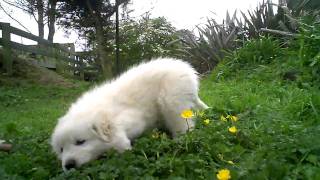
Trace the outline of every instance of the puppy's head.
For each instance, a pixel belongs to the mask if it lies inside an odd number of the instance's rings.
[[[69,113],[60,119],[55,129],[51,139],[51,144],[54,150],[58,157],[62,162],[62,167],[65,171],[72,168],[76,168],[96,158],[103,153],[109,149],[113,147],[113,143],[112,139],[113,135],[113,131],[112,126],[107,119],[107,118],[103,113],[89,114],[73,114]]]

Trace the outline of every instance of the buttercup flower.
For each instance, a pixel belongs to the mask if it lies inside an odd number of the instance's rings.
[[[237,128],[234,126],[233,126],[228,129],[230,133],[236,133],[237,132]]]
[[[218,180],[227,180],[231,179],[230,171],[227,169],[222,169],[220,170],[219,171],[217,175],[216,175]]]
[[[227,121],[227,118],[222,115],[220,117],[221,122],[222,121]]]
[[[208,119],[204,119],[206,120],[203,120],[204,125],[208,125],[210,122],[210,120]]]
[[[193,117],[194,115],[192,111],[193,110],[185,110],[181,113],[181,117],[186,119],[189,118]]]
[[[238,117],[236,116],[230,116],[230,119],[235,122],[238,121]]]

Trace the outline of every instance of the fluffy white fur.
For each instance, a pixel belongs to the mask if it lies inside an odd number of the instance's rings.
[[[62,166],[64,170],[80,166],[85,163],[96,158],[109,149],[113,148],[120,152],[131,149],[131,141],[143,133],[145,130],[157,127],[165,127],[174,137],[179,133],[185,133],[188,128],[187,123],[180,116],[181,112],[186,109],[199,109],[208,107],[198,98],[198,85],[199,85],[197,73],[189,64],[180,60],[165,58],[167,59],[159,59],[144,63],[132,68],[113,81],[105,83],[87,92],[75,102],[64,116],[60,118],[52,136],[51,144],[54,150],[62,161]],[[195,125],[191,118],[188,123],[191,128]]]

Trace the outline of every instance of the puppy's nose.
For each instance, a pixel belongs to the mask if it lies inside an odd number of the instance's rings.
[[[72,169],[70,168],[75,168],[76,166],[76,161],[73,159],[71,159],[67,161],[65,165],[65,168],[68,170]]]

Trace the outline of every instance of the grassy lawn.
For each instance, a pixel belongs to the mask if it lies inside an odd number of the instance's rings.
[[[61,88],[50,86],[42,86],[34,84],[35,85],[9,86],[4,86],[0,87],[0,139],[4,139],[14,145],[13,152],[9,154],[0,152],[0,179],[13,178],[24,178],[28,179],[32,177],[38,178],[51,176],[50,173],[57,173],[58,167],[58,163],[53,155],[49,146],[49,138],[58,117],[62,115],[67,109],[71,102],[87,87],[82,85],[76,88]]]
[[[133,150],[122,154],[111,152],[106,153],[106,157],[88,164],[77,170],[72,170],[67,173],[62,172],[61,166],[49,147],[49,138],[58,117],[66,111],[71,102],[89,87],[80,83],[76,88],[63,88],[34,85],[4,86],[0,87],[0,139],[4,139],[13,144],[14,148],[11,153],[0,152],[0,179],[142,179],[216,179],[217,172],[222,169],[230,170],[232,179],[320,179],[320,102],[319,89],[314,87],[304,88],[294,81],[283,80],[280,72],[282,68],[276,63],[264,66],[260,65],[243,68],[235,72],[228,71],[228,67],[222,64],[211,74],[202,80],[200,96],[211,108],[203,112],[197,113],[197,128],[193,131],[176,139],[170,139],[165,133],[155,130],[146,133],[135,142]],[[230,120],[225,121],[221,120],[221,116],[233,115],[237,117],[237,121]],[[234,125],[237,129],[237,133],[232,133],[227,130]]]

